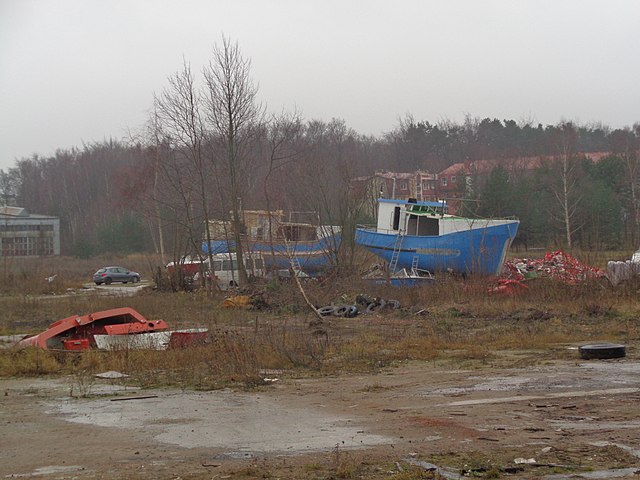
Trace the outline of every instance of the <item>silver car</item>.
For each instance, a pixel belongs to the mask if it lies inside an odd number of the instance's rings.
[[[109,267],[100,268],[93,276],[93,280],[97,286],[98,285],[104,284],[108,285],[114,282],[121,282],[125,284],[129,282],[136,283],[140,281],[140,273],[134,272],[122,267],[111,266]]]

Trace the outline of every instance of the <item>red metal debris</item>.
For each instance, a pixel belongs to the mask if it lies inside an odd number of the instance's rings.
[[[58,321],[50,325],[49,329],[39,334],[22,339],[18,344],[19,347],[35,346],[46,349],[54,349],[77,350],[87,349],[95,346],[94,335],[123,335],[147,333],[168,330],[168,325],[162,320],[148,320],[137,311],[128,307],[97,312],[85,315],[75,315]]]
[[[489,289],[489,293],[514,293],[521,287],[527,287],[521,282],[536,277],[548,277],[566,284],[574,285],[589,279],[601,278],[606,276],[606,271],[583,264],[577,259],[561,250],[547,252],[543,259],[515,259],[505,262],[503,272],[498,281],[498,286]]]

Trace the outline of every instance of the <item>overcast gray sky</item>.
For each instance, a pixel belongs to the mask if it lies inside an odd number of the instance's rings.
[[[53,154],[58,147],[64,149],[110,138],[120,139],[143,126],[154,95],[166,86],[166,78],[180,67],[183,56],[197,72],[209,61],[213,45],[220,42],[223,34],[238,43],[244,56],[251,59],[253,78],[260,86],[260,98],[272,112],[297,108],[307,120],[340,118],[360,133],[378,135],[393,129],[408,112],[417,120],[461,122],[466,115],[556,124],[560,121],[601,122],[616,129],[640,121],[640,2],[633,0],[362,0],[283,1],[145,0],[0,0],[0,168],[13,167],[17,158]]]

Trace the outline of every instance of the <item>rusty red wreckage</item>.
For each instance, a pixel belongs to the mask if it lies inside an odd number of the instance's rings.
[[[163,349],[171,347],[183,347],[208,341],[209,334],[207,329],[196,329],[170,330],[168,324],[163,320],[149,320],[132,308],[123,307],[81,315],[74,315],[55,322],[46,330],[36,335],[26,337],[17,343],[18,347],[36,347],[69,351],[95,348],[104,349],[141,348]]]

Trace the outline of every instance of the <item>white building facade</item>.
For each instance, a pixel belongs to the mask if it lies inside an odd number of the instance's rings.
[[[50,216],[31,214],[25,209],[20,207],[0,207],[0,256],[6,257],[29,256],[60,255],[60,223],[59,218]]]

